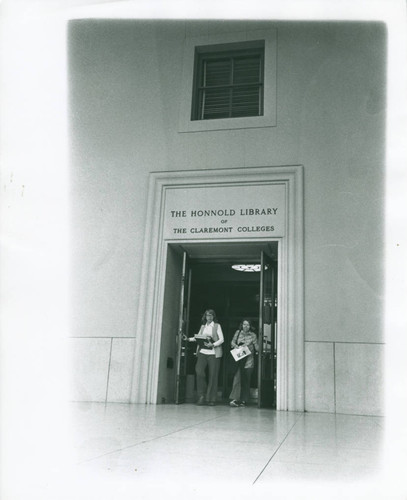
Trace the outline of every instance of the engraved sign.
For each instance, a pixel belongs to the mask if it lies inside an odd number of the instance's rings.
[[[185,188],[175,187],[166,190],[164,206],[164,238],[169,240],[187,239],[247,238],[252,237],[259,238],[282,237],[285,233],[286,203],[286,187],[284,183],[263,183],[256,185],[229,185],[212,187],[208,186],[203,187],[199,186]]]

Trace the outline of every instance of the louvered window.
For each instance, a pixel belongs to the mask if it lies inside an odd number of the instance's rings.
[[[192,120],[202,120],[239,117],[259,116],[263,115],[264,58],[264,43],[258,42],[256,47],[244,48],[237,50],[229,50],[205,52],[197,48],[195,60],[195,71]]]

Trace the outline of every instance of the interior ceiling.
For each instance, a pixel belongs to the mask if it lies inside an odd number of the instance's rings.
[[[260,261],[260,252],[263,251],[272,257],[277,258],[278,246],[277,240],[264,242],[225,243],[221,242],[201,243],[183,243],[180,247],[187,252],[191,259],[202,259],[214,261],[239,261],[256,262]]]

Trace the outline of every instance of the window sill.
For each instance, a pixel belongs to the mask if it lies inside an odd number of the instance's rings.
[[[276,122],[275,117],[269,116],[257,116],[255,117],[225,118],[226,119],[199,120],[192,120],[180,124],[178,132],[183,133],[209,131],[253,128],[263,128],[276,126]]]

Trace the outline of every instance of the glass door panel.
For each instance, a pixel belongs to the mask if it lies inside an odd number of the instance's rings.
[[[187,363],[187,341],[184,340],[184,336],[187,335],[189,318],[189,305],[191,278],[191,271],[188,253],[184,252],[183,257],[181,281],[179,324],[177,336],[177,354],[176,389],[175,400],[176,404],[184,403],[186,398]]]
[[[258,407],[265,408],[276,408],[276,365],[277,361],[276,356],[277,288],[277,267],[275,262],[266,254],[262,250],[261,255],[260,299],[259,304],[259,349],[258,372]]]

